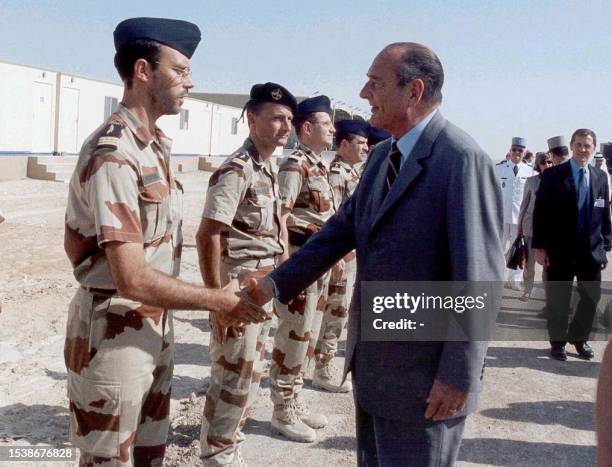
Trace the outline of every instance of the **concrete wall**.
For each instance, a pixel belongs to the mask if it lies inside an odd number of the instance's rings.
[[[0,180],[16,180],[25,178],[27,174],[28,162],[28,157],[20,156],[4,156],[0,155]]]

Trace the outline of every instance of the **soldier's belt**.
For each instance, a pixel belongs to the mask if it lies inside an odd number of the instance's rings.
[[[95,288],[82,285],[81,284],[81,288],[93,294],[103,295],[104,296],[109,296],[109,297],[117,294],[117,290],[113,289],[107,289]]]
[[[307,242],[311,235],[312,234],[306,234],[293,231],[289,230],[288,233],[289,242],[291,245],[298,246],[302,246]]]
[[[222,260],[223,262],[232,266],[240,266],[251,269],[272,268],[275,264],[275,257],[268,258],[252,259],[245,259],[233,258],[222,256]]]

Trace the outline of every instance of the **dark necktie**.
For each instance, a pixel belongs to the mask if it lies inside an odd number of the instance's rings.
[[[578,229],[581,230],[587,227],[588,221],[588,181],[586,177],[586,168],[580,168],[578,176],[578,191],[577,195],[578,199]]]
[[[389,159],[388,163],[386,181],[386,193],[388,193],[396,179],[400,171],[401,163],[401,153],[397,147],[397,143],[393,141],[389,155]]]
[[[515,176],[517,175],[518,171],[518,165],[514,165],[513,170]]]

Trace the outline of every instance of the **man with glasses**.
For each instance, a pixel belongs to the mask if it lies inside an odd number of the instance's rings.
[[[121,22],[114,31],[115,65],[124,83],[124,95],[117,111],[84,142],[75,171],[70,182],[65,229],[65,250],[80,286],[69,307],[64,354],[68,372],[67,383],[70,406],[70,440],[80,451],[81,465],[162,465],[169,423],[170,391],[173,367],[173,342],[172,309],[207,309],[216,315],[227,309],[219,318],[226,326],[241,322],[264,321],[266,313],[252,308],[246,313],[235,308],[238,301],[236,280],[223,290],[210,290],[178,280],[182,242],[182,187],[174,177],[170,164],[171,142],[155,124],[160,116],[177,114],[193,84],[189,75],[189,61],[200,40],[200,31],[196,25],[185,21],[153,18],[133,18]]]
[[[496,164],[496,171],[501,184],[503,199],[503,214],[504,224],[502,244],[506,252],[517,236],[518,232],[518,220],[521,202],[523,198],[524,185],[528,177],[533,176],[533,169],[522,161],[524,155],[526,151],[526,139],[519,137],[513,137],[510,152],[510,160]],[[507,286],[514,290],[521,290],[522,270],[518,269],[515,270],[507,269]]]
[[[328,169],[320,154],[332,145],[335,131],[331,117],[332,111],[328,96],[317,96],[303,101],[298,105],[293,122],[300,145],[279,167],[279,189],[282,209],[281,220],[281,235],[287,248],[280,258],[281,263],[306,243],[310,236],[319,231],[327,220],[335,213],[333,194],[328,179]],[[321,355],[315,355],[315,348],[324,314],[329,275],[328,271],[288,304],[275,303],[279,324],[275,336],[270,375],[271,398],[274,404],[272,424],[280,433],[295,441],[312,442],[316,440],[315,428],[323,428],[328,422],[323,414],[312,414],[298,397],[303,384],[303,375],[311,358],[315,356],[317,372],[330,362],[322,360]]]
[[[315,355],[319,358],[317,367],[313,375],[312,383],[314,387],[332,392],[349,392],[353,386],[347,381],[340,383],[338,374],[330,373],[335,367],[331,362],[336,354],[338,342],[348,318],[348,312],[351,300],[356,270],[356,256],[355,251],[351,251],[332,268],[329,282],[327,302],[318,341],[315,350]],[[359,169],[368,155],[368,140],[371,130],[369,123],[361,120],[343,120],[335,124],[336,134],[336,154],[330,165],[329,179],[333,192],[335,203],[338,207],[350,197],[355,190],[361,175]]]

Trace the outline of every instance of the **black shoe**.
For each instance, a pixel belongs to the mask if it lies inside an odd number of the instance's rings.
[[[552,346],[550,352],[550,357],[554,359],[560,361],[566,361],[567,359],[567,355],[564,346]]]
[[[573,344],[575,345],[576,350],[581,358],[588,360],[590,360],[594,357],[594,353],[591,347],[590,346],[587,342],[581,342]]]

